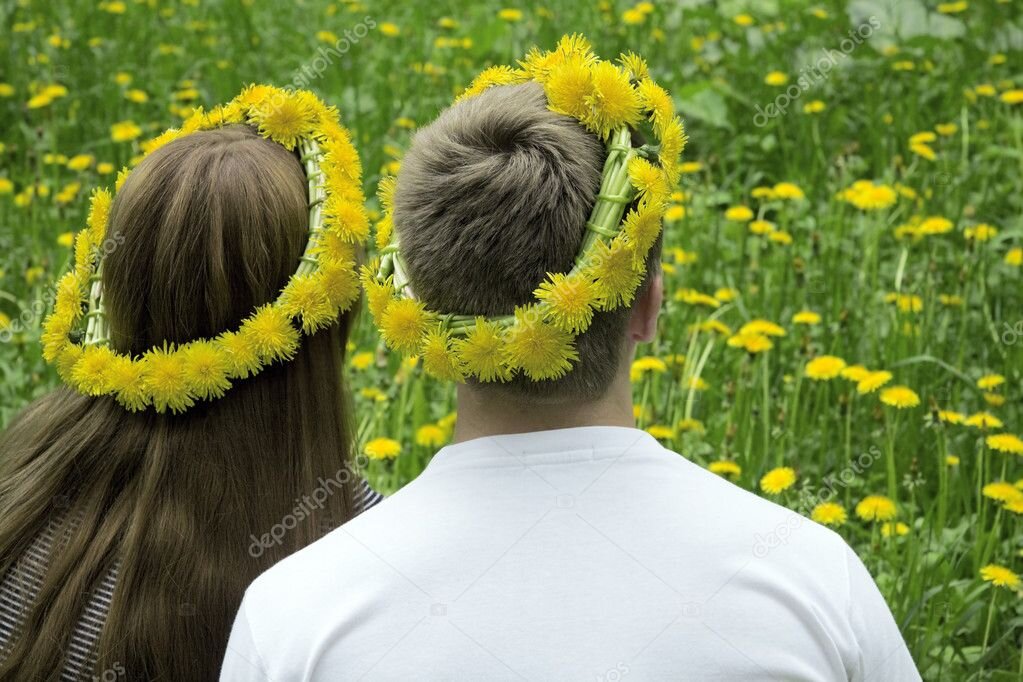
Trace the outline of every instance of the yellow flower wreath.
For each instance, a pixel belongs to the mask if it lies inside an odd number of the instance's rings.
[[[616,63],[598,59],[583,36],[564,36],[552,52],[533,48],[517,67],[495,66],[481,72],[455,102],[478,95],[493,86],[535,82],[543,85],[551,111],[573,117],[605,143],[608,151],[601,186],[575,266],[569,273],[552,273],[534,290],[535,301],[517,308],[512,315],[492,318],[432,312],[408,293],[409,282],[392,221],[394,178],[383,180],[379,193],[384,216],[377,226],[378,259],[362,270],[362,280],[371,313],[388,347],[404,353],[421,355],[425,371],[440,379],[459,381],[471,376],[483,381],[507,381],[519,372],[533,380],[555,379],[567,374],[578,357],[574,339],[588,328],[595,312],[630,305],[644,276],[647,256],[659,235],[670,189],[679,181],[679,158],[687,140],[681,120],[676,116],[671,96],[651,79],[644,60],[631,52],[620,56]],[[630,129],[648,122],[658,145],[633,147]]]
[[[307,91],[290,92],[267,85],[250,85],[228,103],[206,112],[199,109],[177,129],[170,129],[143,146],[147,155],[169,142],[192,133],[233,124],[248,124],[256,127],[261,135],[299,153],[309,182],[309,238],[299,267],[275,301],[259,308],[234,331],[227,331],[215,338],[153,348],[138,358],[119,353],[109,347],[109,332],[103,308],[101,265],[113,195],[106,189],[94,190],[86,228],[76,236],[74,268],[58,281],[54,311],[45,322],[42,337],[44,358],[55,365],[64,382],[84,395],[110,395],[128,410],[185,411],[198,400],[220,399],[235,381],[257,374],[269,363],[292,359],[300,342],[300,330],[308,335],[331,324],[359,298],[359,283],[356,268],[356,246],[367,240],[370,228],[361,187],[361,166],[349,133],[340,123],[338,112]],[[114,192],[119,191],[130,171],[126,167],[117,178]]]

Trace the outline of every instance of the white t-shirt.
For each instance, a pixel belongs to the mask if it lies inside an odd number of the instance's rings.
[[[645,680],[870,680],[900,682],[920,679],[889,609],[860,560],[837,534],[732,484],[664,448],[642,430],[589,427],[478,439],[443,448],[417,479],[376,507],[270,569],[249,587],[235,622],[222,673],[222,681],[363,680],[572,680],[626,682]]]

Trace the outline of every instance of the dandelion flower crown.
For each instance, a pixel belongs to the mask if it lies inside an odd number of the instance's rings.
[[[206,112],[199,109],[177,129],[169,129],[143,147],[146,154],[188,134],[235,124],[254,125],[261,136],[299,153],[308,180],[309,238],[296,271],[275,301],[257,308],[235,331],[227,331],[214,338],[152,348],[138,357],[118,353],[109,347],[109,328],[103,305],[102,261],[113,195],[106,189],[94,190],[86,227],[75,238],[75,265],[57,283],[54,310],[45,322],[42,336],[43,354],[70,387],[89,396],[109,395],[133,413],[151,406],[158,412],[183,412],[200,400],[220,399],[235,381],[257,374],[270,363],[293,359],[300,342],[300,330],[309,335],[333,323],[360,296],[355,250],[369,236],[369,221],[363,205],[360,162],[348,132],[340,123],[338,112],[307,91],[291,92],[265,85],[251,85],[228,103]],[[129,172],[126,167],[117,178],[115,192],[120,190]]]
[[[513,315],[490,317],[434,312],[414,297],[393,222],[394,177],[382,181],[379,194],[385,217],[377,224],[378,259],[362,269],[361,277],[371,312],[385,342],[392,349],[422,358],[425,371],[440,379],[462,381],[471,376],[481,381],[507,381],[519,373],[535,381],[561,378],[578,358],[574,340],[589,327],[594,313],[630,305],[645,274],[648,253],[658,237],[670,190],[679,179],[679,158],[686,142],[683,124],[675,114],[671,96],[651,79],[643,59],[632,53],[622,54],[615,63],[597,58],[583,36],[564,36],[553,51],[531,50],[517,68],[496,65],[480,73],[455,102],[471,98],[494,86],[536,82],[543,85],[550,111],[573,117],[606,144],[607,154],[600,187],[574,267],[567,273],[549,273],[534,291],[534,301],[516,308]],[[647,122],[658,144],[633,147],[631,129]]]

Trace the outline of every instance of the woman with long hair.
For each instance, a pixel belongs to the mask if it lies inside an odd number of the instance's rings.
[[[106,216],[90,216],[91,233],[76,243],[78,269],[58,286],[57,321],[47,324],[44,343],[67,383],[25,409],[0,437],[0,680],[110,679],[209,680],[217,676],[235,613],[248,583],[274,563],[323,535],[378,499],[353,472],[353,420],[342,367],[358,287],[354,255],[363,220],[357,156],[335,113],[308,93],[289,93],[265,86],[250,86],[238,98],[157,139],[162,144],[126,176]],[[87,331],[67,331],[71,320]]]

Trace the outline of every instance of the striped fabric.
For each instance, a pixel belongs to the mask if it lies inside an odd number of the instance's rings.
[[[76,523],[65,524],[66,513],[62,512],[53,517],[46,527],[7,573],[0,584],[0,652],[5,651],[14,641],[29,607],[34,601],[43,581],[51,554],[59,552]],[[81,618],[74,628],[61,677],[62,682],[74,682],[84,679],[90,679],[96,662],[96,650],[117,582],[118,564],[114,564],[93,589]],[[355,507],[360,513],[379,503],[384,498],[364,481],[360,481]],[[56,536],[63,526],[65,537]]]

